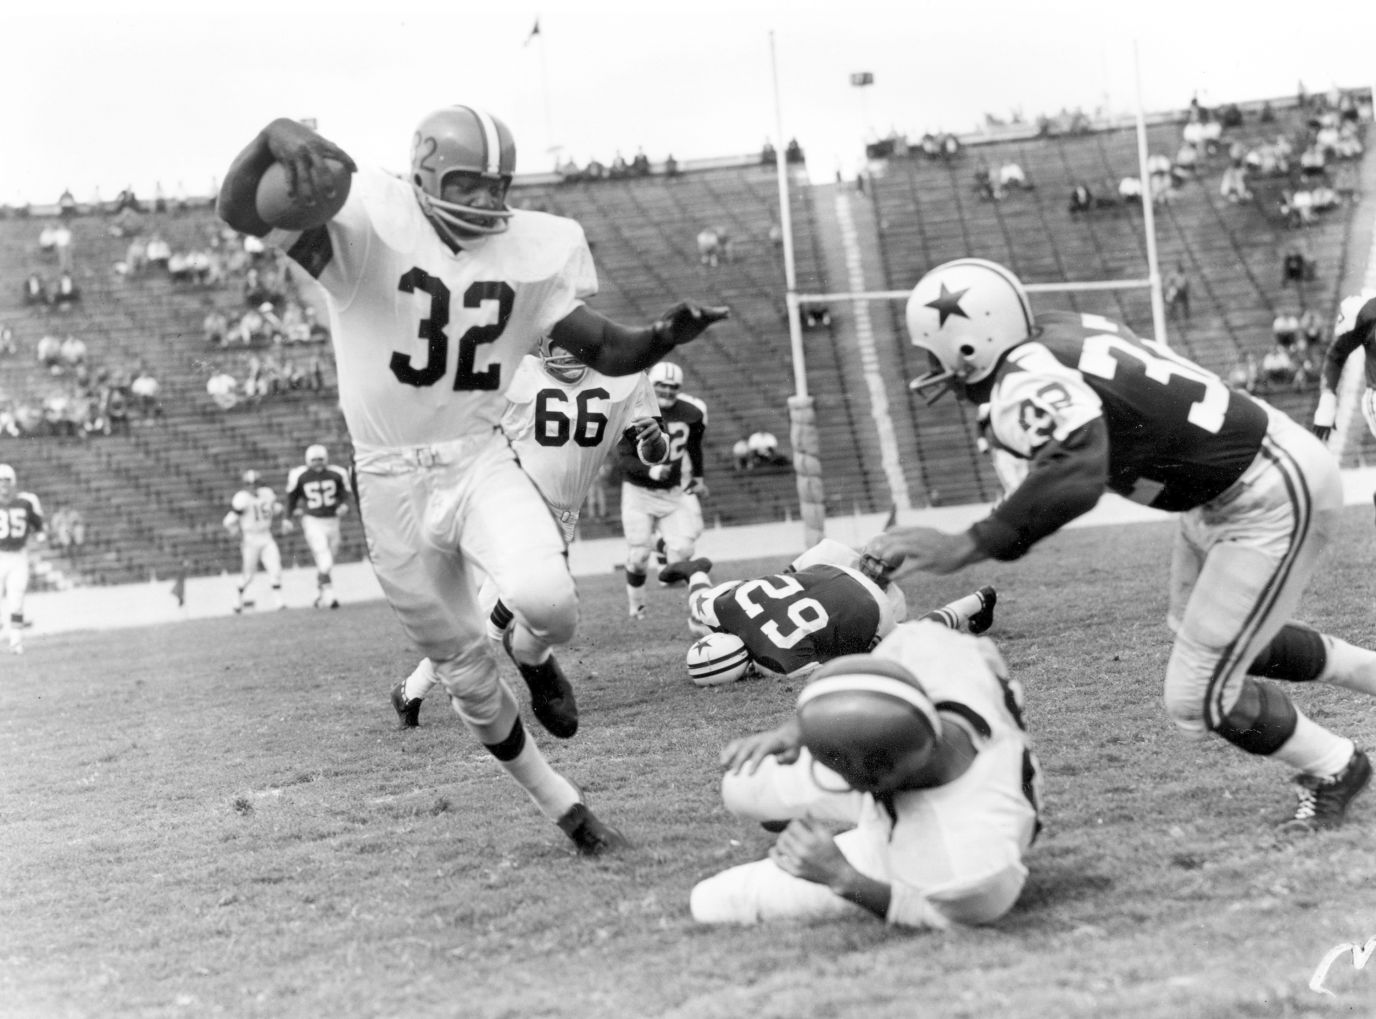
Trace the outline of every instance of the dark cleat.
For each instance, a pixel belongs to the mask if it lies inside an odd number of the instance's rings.
[[[534,665],[523,663],[515,658],[511,645],[514,628],[508,628],[503,637],[503,645],[530,691],[532,711],[537,719],[548,732],[560,739],[568,739],[577,733],[579,717],[573,688],[553,654],[549,655],[544,662]]]
[[[1372,773],[1370,761],[1364,752],[1357,748],[1345,769],[1332,777],[1324,778],[1301,774],[1295,778],[1298,801],[1293,815],[1277,826],[1284,833],[1310,832],[1335,829],[1343,824],[1348,806],[1369,784]]]
[[[995,589],[989,585],[978,590],[976,594],[981,603],[981,608],[969,618],[968,628],[970,633],[977,635],[987,631],[992,625],[994,617],[994,610],[997,600],[997,595]]]
[[[413,698],[407,699],[405,695],[405,681],[395,685],[391,692],[391,702],[398,716],[400,728],[414,728],[419,726],[419,712],[423,698]]]
[[[618,830],[599,821],[585,803],[579,802],[572,807],[555,822],[575,844],[580,855],[587,856],[598,856],[617,849],[629,848],[630,843]]]
[[[673,584],[690,581],[693,574],[700,572],[709,574],[713,564],[710,559],[701,557],[693,559],[680,561],[668,565],[661,569],[658,575],[658,580],[663,584]]]
[[[656,542],[654,549],[654,555],[656,562],[661,566],[668,565],[667,548],[664,537],[659,537]]]

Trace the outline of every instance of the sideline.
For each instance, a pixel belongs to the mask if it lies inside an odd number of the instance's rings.
[[[31,594],[26,601],[26,614],[32,622],[29,636],[94,629],[117,629],[233,615],[235,578],[225,575],[187,579],[185,605],[178,607],[170,578],[148,583],[83,588]],[[775,557],[790,558],[802,550],[802,523],[794,522],[707,529],[699,544],[700,552],[718,562]],[[617,537],[575,543],[570,550],[570,564],[575,576],[592,576],[621,570],[625,544]],[[1093,511],[1072,522],[1069,527],[1110,526],[1168,519],[1170,515],[1107,494]],[[337,564],[333,572],[335,593],[345,606],[383,599],[369,563]],[[945,530],[960,530],[987,514],[988,503],[962,506],[910,510],[897,514],[899,524],[930,526]],[[888,514],[879,513],[828,519],[827,536],[859,546],[882,529]],[[283,571],[283,595],[291,611],[314,611],[315,570],[300,567]],[[1369,504],[1376,489],[1376,467],[1343,471],[1346,504]],[[271,599],[265,576],[258,575],[248,593],[264,605]],[[259,607],[247,611],[259,613],[275,610]]]

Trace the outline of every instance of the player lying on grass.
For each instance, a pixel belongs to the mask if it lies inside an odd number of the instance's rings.
[[[868,651],[908,615],[904,595],[873,562],[866,562],[855,549],[832,539],[823,539],[777,574],[714,585],[710,577],[711,560],[700,558],[671,564],[660,571],[659,579],[666,583],[688,582],[690,621],[695,633],[726,632],[740,638],[755,665],[796,679],[838,656]],[[954,629],[980,634],[992,625],[996,594],[992,587],[985,587],[924,616]]]
[[[732,813],[783,831],[765,859],[730,868],[695,885],[689,898],[692,917],[700,923],[750,923],[785,920],[813,921],[873,914],[894,925],[941,928],[992,923],[1007,913],[1019,896],[1028,872],[1022,860],[1038,832],[1039,771],[1022,718],[1022,695],[992,642],[922,620],[898,625],[871,654],[842,656],[819,668],[799,694],[796,712],[777,728],[733,741],[722,751],[724,804]]]

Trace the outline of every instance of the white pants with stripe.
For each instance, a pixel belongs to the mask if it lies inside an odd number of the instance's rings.
[[[1173,551],[1168,622],[1177,634],[1164,681],[1167,712],[1182,729],[1199,733],[1216,728],[1236,703],[1248,666],[1287,621],[1292,619],[1321,554],[1333,535],[1344,500],[1338,464],[1319,439],[1287,416],[1271,408],[1269,429],[1255,461],[1235,484],[1212,501],[1182,515]]]
[[[564,554],[564,542],[539,491],[519,465],[505,438],[496,431],[413,449],[373,451],[356,456],[360,509],[371,561],[385,595],[407,634],[433,663],[459,714],[488,743],[506,736],[514,703],[500,676],[497,661],[486,637],[478,586],[486,573],[508,606],[538,638],[550,645],[566,643],[575,631],[578,614],[577,591]]]

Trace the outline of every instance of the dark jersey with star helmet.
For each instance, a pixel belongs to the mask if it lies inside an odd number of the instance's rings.
[[[40,502],[36,496],[27,492],[15,492],[11,497],[0,503],[0,552],[18,552],[25,548],[30,536],[43,531],[44,523]]]
[[[740,637],[754,661],[772,671],[786,674],[809,665],[825,662],[842,655],[868,652],[878,638],[883,612],[872,591],[843,567],[820,563],[798,571],[746,580],[717,596],[712,603],[719,629]]]
[[[288,476],[286,514],[293,514],[298,507],[307,515],[326,519],[337,517],[342,506],[346,503],[349,491],[349,481],[343,469],[332,464],[318,468],[306,465],[294,468]]]
[[[1325,389],[1336,392],[1343,368],[1350,355],[1358,348],[1363,348],[1365,355],[1365,383],[1368,388],[1376,388],[1376,296],[1360,304],[1352,322],[1335,322],[1335,336],[1325,356],[1322,374],[1322,384]]]
[[[990,515],[1022,535],[1022,548],[1061,525],[1040,526],[1037,521],[1057,499],[1057,478],[1071,478],[1071,470],[1039,470],[1039,456],[1048,450],[1065,463],[1092,454],[1066,439],[1098,419],[1106,426],[1108,447],[1107,487],[1128,499],[1166,511],[1182,511],[1202,505],[1231,486],[1255,459],[1268,426],[1268,413],[1262,404],[1159,344],[1137,338],[1127,327],[1101,316],[1053,312],[1038,315],[1039,334],[1011,350],[997,368],[989,393],[990,441],[1033,464],[1017,489]]]

